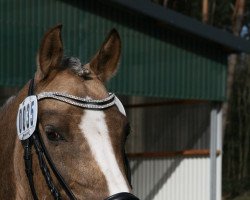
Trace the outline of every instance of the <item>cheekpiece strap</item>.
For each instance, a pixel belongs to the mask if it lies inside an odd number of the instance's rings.
[[[32,153],[31,147],[32,149],[33,142],[31,138],[29,138],[27,139],[22,141],[22,143],[24,150],[24,157],[23,155],[25,165],[25,169],[28,180],[32,195],[34,200],[38,200],[38,199],[34,185],[33,177],[32,160]],[[33,95],[34,87],[34,80],[33,78],[30,82],[29,86],[28,95],[29,96]]]

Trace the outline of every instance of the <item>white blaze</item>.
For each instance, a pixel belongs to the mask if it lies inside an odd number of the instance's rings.
[[[121,192],[129,192],[129,189],[117,163],[114,152],[109,135],[107,125],[105,119],[105,115],[103,111],[85,110],[84,114],[82,117],[81,122],[79,126],[90,147],[92,153],[96,161],[103,173],[105,177],[107,182],[110,195],[112,195]]]

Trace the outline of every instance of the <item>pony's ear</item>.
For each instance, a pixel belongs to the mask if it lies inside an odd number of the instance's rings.
[[[36,79],[40,79],[39,80],[43,79],[48,75],[50,71],[54,69],[60,65],[63,55],[63,46],[61,37],[61,33],[62,25],[58,25],[53,28],[50,29],[44,36],[41,43],[37,58],[37,63],[38,67],[37,68]]]
[[[117,67],[121,52],[121,42],[119,34],[115,29],[112,29],[107,37],[99,50],[96,54],[91,60],[90,63],[90,67],[99,78],[101,81],[105,82],[109,80],[115,73],[118,67]]]

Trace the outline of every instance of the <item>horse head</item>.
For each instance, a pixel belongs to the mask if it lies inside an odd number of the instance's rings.
[[[88,63],[82,64],[78,58],[70,57],[64,57],[63,52],[63,45],[61,37],[61,24],[51,29],[47,32],[42,40],[38,53],[37,60],[37,70],[35,74],[33,90],[38,99],[38,122],[37,126],[40,136],[50,155],[51,159],[72,192],[76,199],[104,199],[114,195],[114,199],[120,199],[115,197],[118,193],[130,194],[131,190],[129,179],[128,167],[125,163],[126,160],[124,151],[124,147],[128,133],[128,121],[121,107],[116,105],[117,98],[109,93],[105,87],[105,83],[112,78],[116,72],[121,52],[121,43],[119,35],[116,30],[112,30],[97,52]],[[39,169],[38,159],[34,158],[33,170],[34,176],[34,186],[40,199],[53,199],[47,186],[41,171]],[[61,195],[64,200],[67,196],[55,175],[51,172],[54,183]],[[24,176],[24,172],[18,171],[19,176]],[[17,156],[21,151],[15,151]],[[20,162],[20,158],[16,159]],[[20,191],[25,189],[21,188]]]

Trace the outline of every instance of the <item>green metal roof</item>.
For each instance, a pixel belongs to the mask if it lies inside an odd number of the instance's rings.
[[[109,2],[113,5],[119,6],[119,7],[151,18],[162,22],[167,25],[186,33],[187,34],[191,34],[195,36],[195,37],[199,37],[208,40],[213,43],[220,45],[223,49],[229,52],[241,52],[250,53],[250,41],[244,38],[238,37],[229,32],[203,23],[193,18],[188,17],[182,14],[169,9],[157,4],[151,0],[106,0],[105,2]]]
[[[43,33],[50,27],[62,22],[63,26],[63,38],[65,49],[65,54],[80,57],[82,61],[87,62],[96,51],[111,28],[115,27],[120,33],[123,45],[122,50],[122,57],[119,70],[117,75],[108,85],[111,90],[121,94],[144,96],[152,96],[181,99],[200,99],[221,101],[225,99],[226,69],[227,71],[227,56],[220,46],[216,44],[200,38],[187,35],[183,32],[166,27],[150,18],[146,17],[97,1],[81,1],[39,0],[35,1],[31,0],[16,1],[12,0],[2,0],[0,3],[0,85],[5,86],[21,86],[31,78],[35,70],[35,65],[36,53]]]

